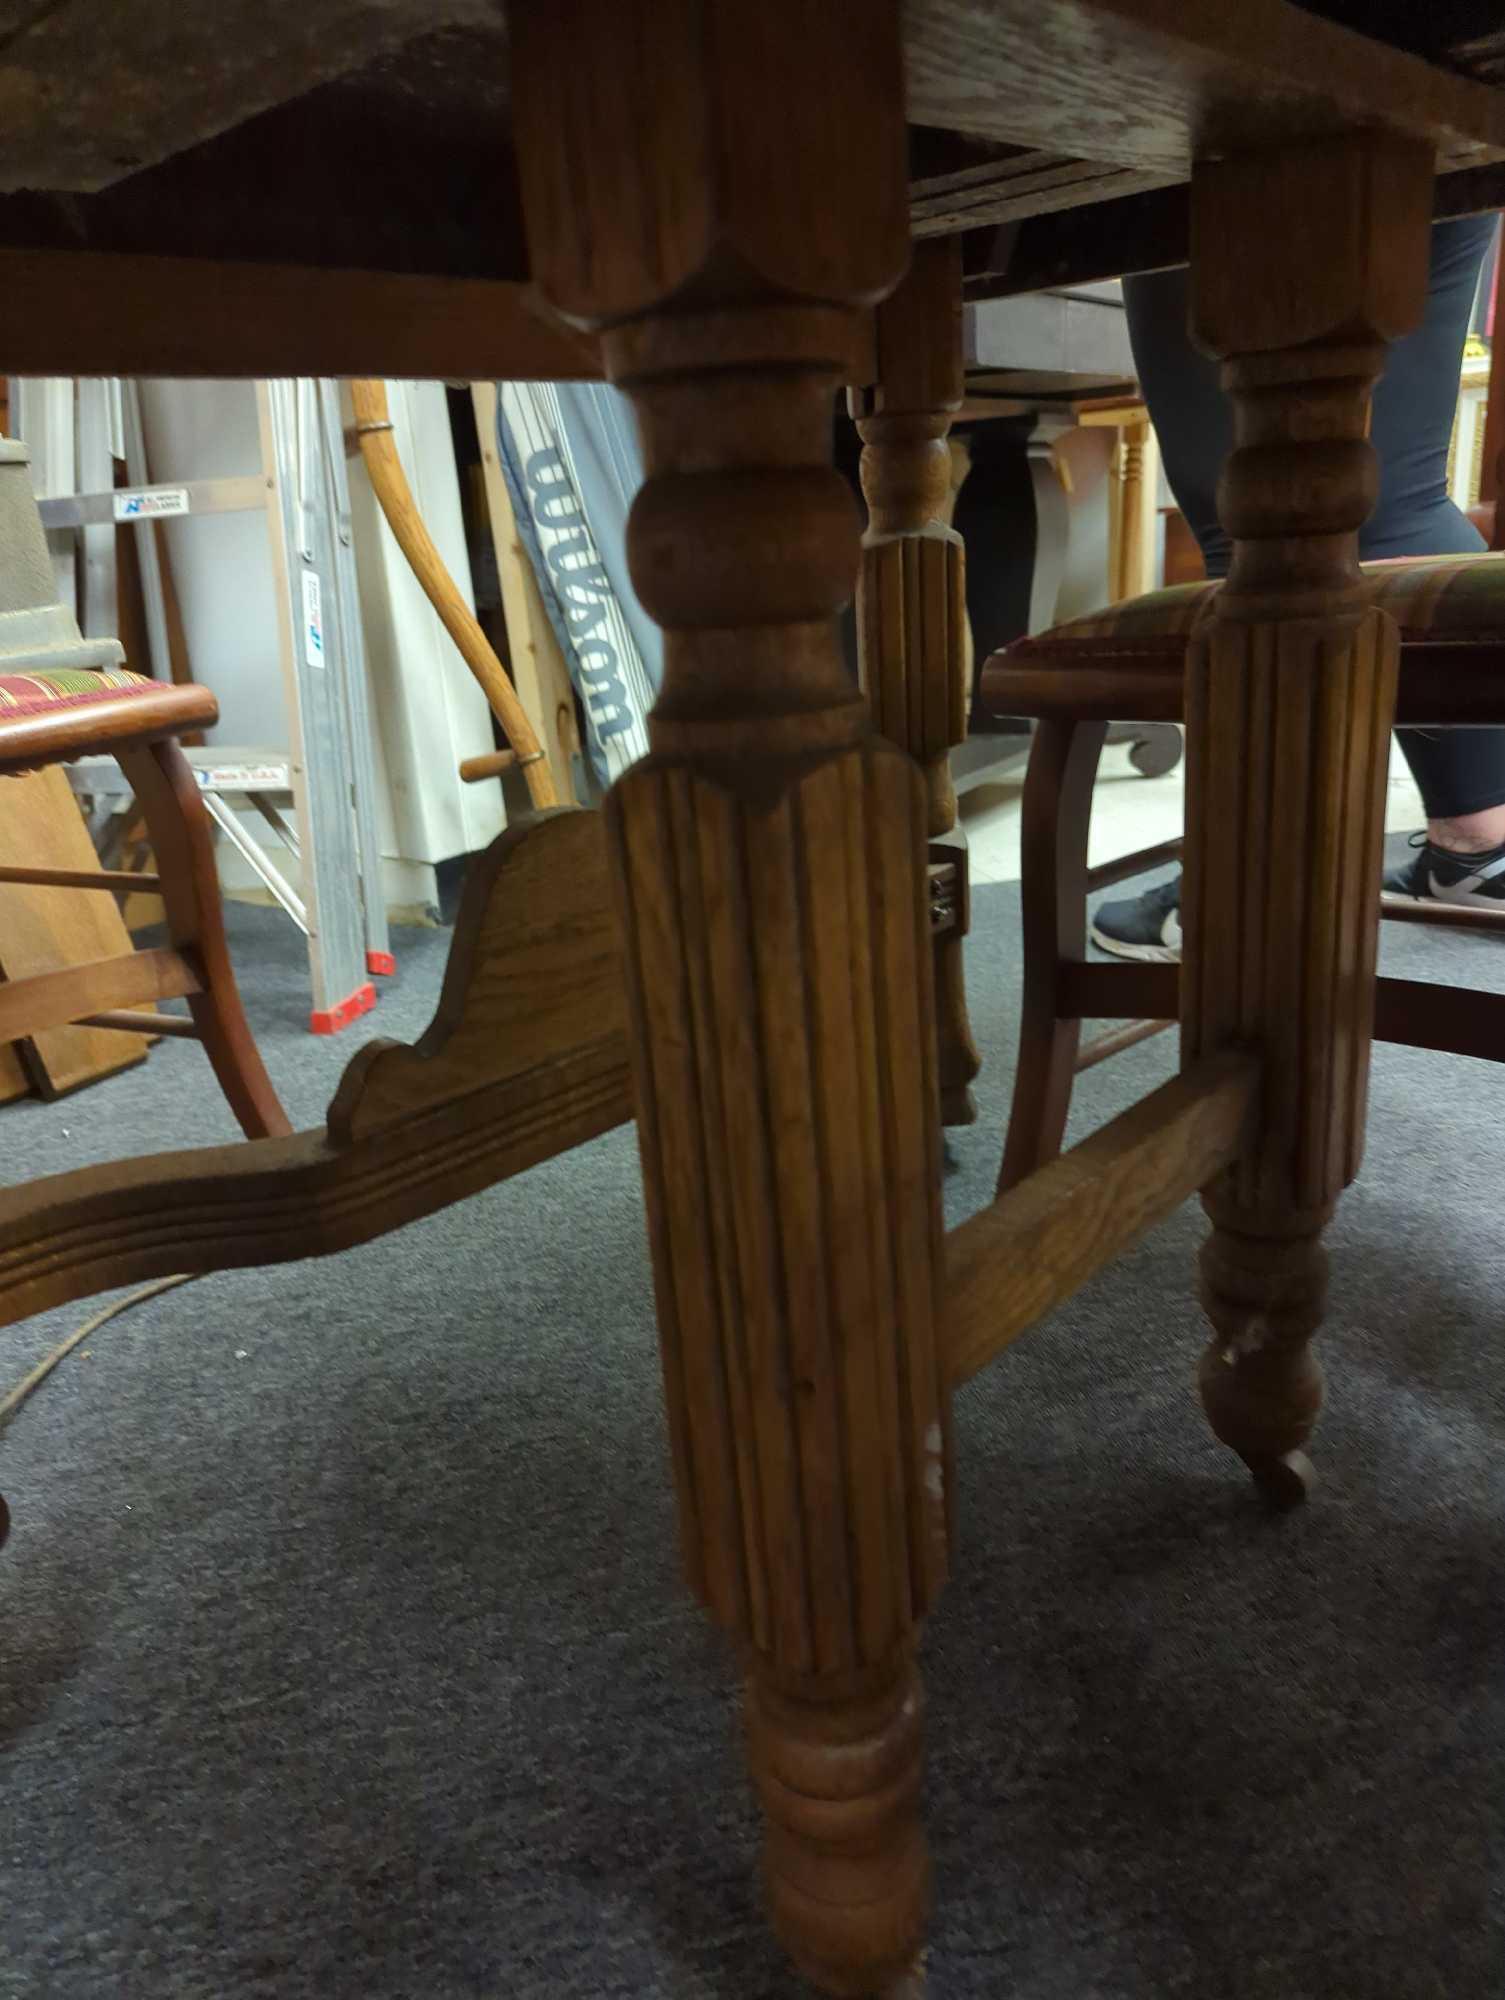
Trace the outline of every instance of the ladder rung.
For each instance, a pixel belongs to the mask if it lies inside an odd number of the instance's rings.
[[[116,523],[125,525],[162,518],[241,512],[268,507],[268,491],[265,479],[257,474],[212,479],[190,480],[98,492],[58,495],[42,499],[38,503],[45,528],[60,529]],[[133,500],[141,503],[139,512],[130,511]]]

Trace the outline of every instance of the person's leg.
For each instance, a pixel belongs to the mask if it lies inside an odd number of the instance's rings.
[[[1447,496],[1446,464],[1464,341],[1481,266],[1495,225],[1493,217],[1471,217],[1437,224],[1432,233],[1427,316],[1418,331],[1393,343],[1373,401],[1372,437],[1382,470],[1378,503],[1359,535],[1360,558],[1474,553],[1484,549],[1483,539]],[[1226,575],[1231,547],[1216,514],[1217,476],[1232,441],[1232,424],[1216,364],[1193,346],[1187,327],[1187,273],[1178,269],[1124,280],[1125,309],[1139,380],[1158,438],[1167,480],[1203,552],[1209,576]],[[1427,841],[1414,866],[1386,886],[1449,900],[1505,902],[1505,730],[1398,731],[1428,817]],[[1121,955],[1161,959],[1180,953],[1179,910],[1170,884],[1104,906],[1093,921],[1094,940]],[[1480,858],[1499,863],[1498,873],[1479,881]]]
[[[1496,225],[1494,216],[1460,218],[1435,225],[1432,236],[1428,307],[1424,325],[1394,345],[1374,396],[1372,434],[1382,472],[1377,507],[1359,536],[1362,559],[1476,553],[1485,549],[1484,539],[1447,495],[1447,460],[1462,352],[1482,265]],[[1424,801],[1430,843],[1445,852],[1473,855],[1505,844],[1505,731],[1492,729],[1429,731],[1411,729],[1396,733]]]

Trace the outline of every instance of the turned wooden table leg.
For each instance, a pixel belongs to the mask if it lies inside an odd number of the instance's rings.
[[[551,305],[603,329],[605,364],[638,412],[647,474],[627,530],[634,586],[666,633],[664,686],[651,722],[652,754],[616,785],[607,803],[632,1012],[637,1105],[681,1531],[691,1582],[746,1659],[749,1754],[767,1825],[766,1874],[775,1927],[799,1967],[831,1994],[879,1994],[910,1977],[926,1924],[929,1870],[920,1814],[921,1704],[913,1648],[947,1567],[949,1487],[948,1396],[939,1346],[940,1139],[924,854],[925,792],[913,762],[879,735],[841,662],[834,620],[858,569],[859,525],[849,491],[830,465],[832,397],[849,372],[855,308],[892,287],[908,255],[897,9],[580,0],[513,10],[519,151],[536,279]],[[830,79],[840,76],[844,117],[831,117]]]
[[[1204,1198],[1214,1228],[1202,1255],[1202,1300],[1215,1330],[1199,1378],[1211,1425],[1277,1502],[1301,1499],[1311,1474],[1302,1452],[1321,1405],[1321,1374],[1307,1344],[1321,1319],[1326,1271],[1320,1234],[1361,1155],[1372,1022],[1384,792],[1399,642],[1390,619],[1363,606],[1356,533],[1374,503],[1378,476],[1366,420],[1386,341],[1418,323],[1425,299],[1432,174],[1431,154],[1403,140],[1366,133],[1199,166],[1193,182],[1193,323],[1202,345],[1224,358],[1224,381],[1235,407],[1235,444],[1220,487],[1221,516],[1236,545],[1210,634],[1191,651],[1187,693],[1188,789],[1184,887],[1183,1060],[1190,1062],[1232,1042],[1260,1047],[1267,1063],[1262,1116],[1245,1156]]]
[[[876,313],[877,382],[849,391],[849,406],[864,444],[860,477],[869,508],[857,596],[860,671],[878,729],[918,761],[924,776],[932,860],[951,860],[963,876],[959,920],[934,938],[942,1121],[957,1125],[975,1122],[976,1110],[970,1087],[981,1066],[967,1012],[964,971],[966,845],[950,777],[949,750],[966,738],[968,705],[964,554],[961,536],[938,518],[949,497],[952,470],[946,435],[963,395],[961,263],[959,242],[954,239],[918,243],[908,276]]]

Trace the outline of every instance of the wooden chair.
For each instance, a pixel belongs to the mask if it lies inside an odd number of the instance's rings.
[[[154,1035],[185,1035],[201,1040],[227,1099],[247,1137],[282,1136],[292,1130],[261,1061],[240,1003],[223,930],[218,882],[207,816],[193,774],[175,738],[213,723],[219,714],[213,693],[198,685],[166,685],[123,669],[118,643],[82,640],[71,617],[56,600],[41,522],[30,493],[25,447],[0,438],[0,526],[4,531],[5,563],[0,582],[0,780],[91,754],[113,754],[131,783],[157,859],[157,875],[30,865],[0,865],[0,882],[83,890],[156,891],[163,900],[171,943],[0,982],[0,1044],[73,1022]],[[189,1001],[190,1019],[143,1010],[157,1000],[182,996]]]
[[[1166,588],[1018,642],[991,657],[982,673],[983,696],[996,712],[1035,717],[1037,724],[1024,790],[1022,836],[1023,1000],[1018,1065],[999,1186],[1010,1189],[1060,1153],[1076,1074],[1175,1024],[1180,1015],[1178,965],[1088,961],[1086,899],[1098,890],[1180,859],[1179,838],[1089,868],[1087,858],[1093,789],[1111,718],[1131,713],[1160,723],[1183,721],[1186,645],[1209,617],[1218,585],[1206,581]],[[1488,555],[1397,560],[1364,565],[1374,601],[1397,619],[1402,641],[1396,721],[1403,726],[1492,726],[1505,724],[1505,698],[1497,682],[1505,637],[1505,562]],[[1505,997],[1437,984],[1383,978],[1378,982],[1375,1034],[1383,1040],[1505,1061]],[[1505,931],[1505,917],[1386,895],[1380,899],[1384,918]],[[1368,836],[1383,838],[1383,794],[1369,800]],[[1124,1022],[1083,1045],[1082,1020]]]

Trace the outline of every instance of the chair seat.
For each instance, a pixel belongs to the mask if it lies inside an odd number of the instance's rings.
[[[0,672],[0,725],[17,716],[56,711],[61,706],[75,706],[130,694],[140,695],[159,685],[153,679],[124,669],[98,670],[79,668],[54,668],[20,672]]]
[[[1202,581],[1160,589],[1020,639],[990,657],[980,682],[985,703],[999,715],[1041,715],[1064,712],[1138,720],[1180,720],[1185,649],[1210,621],[1221,582]],[[1505,689],[1500,672],[1500,648],[1505,645],[1505,554],[1392,559],[1364,564],[1361,571],[1371,600],[1396,619],[1402,642],[1402,671],[1397,717],[1402,723],[1453,726],[1505,723]]]
[[[13,774],[88,754],[106,753],[117,746],[197,730],[218,720],[217,704],[211,691],[196,684],[172,685],[121,669],[42,668],[21,672],[0,672],[0,772]]]
[[[1390,559],[1363,564],[1360,569],[1371,598],[1397,621],[1404,644],[1475,644],[1505,641],[1505,554],[1481,553],[1476,555]],[[1180,659],[1188,641],[1209,619],[1221,582],[1201,581],[1161,589],[1061,624],[1045,632],[1017,641],[1005,651],[1014,656],[1069,651],[1088,646],[1098,661],[1121,649],[1143,658],[1157,653]]]

